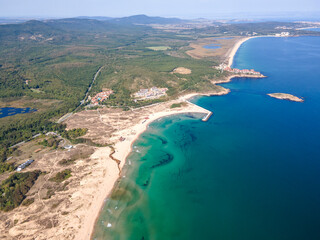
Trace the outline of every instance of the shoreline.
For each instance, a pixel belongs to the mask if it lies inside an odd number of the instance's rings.
[[[257,35],[259,36],[254,36],[246,37],[239,39],[235,44],[226,54],[226,58],[225,62],[227,62],[227,66],[231,68],[232,64],[233,64],[234,58],[237,52],[243,43],[244,43],[249,40],[254,38],[271,37],[281,37],[283,36],[266,35]],[[288,36],[291,37],[295,37],[293,36]]]
[[[169,116],[181,114],[194,113],[198,113],[202,114],[207,115],[211,113],[210,111],[203,108],[187,101],[194,96],[205,95],[207,96],[212,95],[222,95],[223,93],[218,93],[206,94],[192,93],[181,96],[177,99],[164,103],[167,105],[177,101],[186,102],[187,106],[177,109],[170,109],[170,108],[166,111],[162,111],[151,114],[148,118],[137,124],[132,127],[126,129],[121,131],[117,131],[114,135],[113,140],[118,139],[122,136],[134,132],[134,136],[131,138],[124,141],[117,141],[114,146],[114,150],[113,157],[119,161],[119,167],[120,171],[117,171],[115,180],[112,185],[112,188],[110,188],[110,178],[105,178],[105,180],[109,182],[109,187],[104,189],[99,192],[99,196],[93,201],[97,207],[99,205],[98,212],[96,207],[92,213],[88,216],[86,216],[85,227],[79,230],[79,231],[76,235],[76,239],[85,239],[90,236],[90,239],[92,239],[94,233],[94,229],[105,204],[105,200],[110,197],[114,188],[116,184],[121,178],[121,171],[126,162],[127,158],[131,152],[133,147],[134,142],[145,132],[150,124],[156,120]],[[151,108],[154,106],[148,106],[146,108]],[[230,91],[228,91],[223,94],[226,94]],[[109,147],[108,150],[109,153]]]
[[[249,37],[243,38],[238,40],[232,48],[232,49],[229,50],[226,55],[226,61],[228,62],[227,66],[231,68],[232,64],[233,64],[234,58],[238,50],[244,42],[248,41],[249,39],[256,38],[255,36],[251,36],[253,37]]]
[[[115,151],[113,157],[120,161],[119,165],[120,171],[118,176],[113,183],[113,187],[108,189],[104,189],[105,196],[102,199],[101,197],[94,202],[95,204],[99,205],[99,210],[91,214],[90,220],[95,219],[94,221],[89,222],[85,225],[85,229],[79,231],[76,235],[76,239],[87,239],[83,236],[90,236],[90,239],[92,239],[94,233],[94,229],[105,204],[105,200],[111,195],[115,185],[121,178],[120,174],[122,169],[126,162],[127,158],[131,152],[134,142],[138,139],[140,135],[146,131],[149,125],[156,120],[165,117],[179,114],[196,113],[202,113],[207,115],[212,112],[201,107],[189,102],[188,100],[196,96],[218,96],[228,94],[230,90],[222,87],[221,91],[214,93],[191,93],[181,96],[175,100],[169,101],[169,104],[172,102],[181,101],[185,102],[189,104],[181,109],[170,109],[167,111],[162,111],[154,113],[142,122],[132,127],[115,133],[115,139],[121,137],[126,132],[135,132],[133,138],[128,141],[117,141],[114,146]],[[228,61],[228,65],[232,65],[234,57],[236,53],[242,44],[248,40],[256,37],[247,37],[239,40],[227,54]],[[260,78],[266,76],[238,75],[232,75],[224,79],[220,80],[212,81],[213,84],[225,83],[230,82],[233,78],[237,77],[241,77]],[[153,106],[145,106],[147,108]],[[168,104],[167,102],[162,104]]]
[[[215,80],[210,81],[214,84],[220,84],[227,83],[231,82],[233,78],[255,78],[253,79],[258,78],[264,78],[268,77],[263,75],[263,74],[258,75],[244,74],[234,74],[227,76],[225,79]],[[230,90],[225,88],[224,89],[228,90],[228,92],[229,94]]]
[[[119,176],[117,172],[118,167],[115,162],[111,161],[108,163],[106,163],[107,171],[107,176],[104,177],[100,187],[103,188],[98,189],[97,193],[94,198],[88,210],[89,214],[85,214],[85,218],[83,224],[84,227],[80,228],[76,234],[74,239],[84,240],[92,238],[93,231],[99,216],[102,210],[105,203],[106,197],[107,199],[112,192],[115,185],[119,179]],[[99,148],[94,152],[90,158],[95,155],[100,155],[100,158],[105,157],[108,161],[109,154],[112,150],[108,147],[102,147],[104,148]],[[107,193],[107,198],[106,196]]]

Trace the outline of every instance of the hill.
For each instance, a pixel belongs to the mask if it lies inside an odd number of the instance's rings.
[[[62,31],[51,26],[41,21],[33,20],[31,20],[24,23],[18,24],[12,24],[0,25],[0,40],[4,41],[8,40],[12,41],[16,41],[18,37],[28,37],[36,35],[42,35],[37,37],[41,38],[45,36],[48,37],[62,33]]]
[[[76,17],[74,18],[83,19],[92,19],[101,21],[105,21],[109,20],[114,19],[113,17],[99,16],[78,16],[80,17]]]
[[[145,15],[136,15],[127,17],[119,18],[118,18],[110,20],[111,22],[115,22],[125,24],[176,24],[185,22],[184,20],[177,18],[170,18],[156,17],[152,17]]]

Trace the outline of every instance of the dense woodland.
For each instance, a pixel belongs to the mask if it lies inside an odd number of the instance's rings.
[[[0,188],[0,210],[7,211],[11,210],[20,205],[25,198],[26,198],[26,194],[33,185],[41,173],[40,171],[32,171],[34,172],[17,173],[13,174],[7,179],[1,183]]]

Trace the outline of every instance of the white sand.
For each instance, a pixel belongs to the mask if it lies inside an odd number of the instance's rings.
[[[232,49],[229,51],[227,55],[228,63],[227,65],[230,67],[232,66],[233,60],[236,53],[242,44],[246,41],[252,38],[255,38],[253,37],[246,37],[248,38],[243,38],[236,42]]]
[[[121,161],[120,165],[122,168],[125,162],[126,158],[132,150],[131,147],[133,143],[139,136],[142,133],[146,130],[148,125],[152,122],[160,118],[167,116],[176,114],[189,113],[202,113],[206,114],[210,112],[198,106],[192,104],[188,104],[187,106],[182,108],[176,109],[177,108],[172,109],[168,108],[166,111],[156,112],[148,116],[145,116],[149,118],[142,121],[142,122],[132,127],[116,133],[116,138],[119,138],[121,136],[127,139],[124,141],[118,141],[115,145],[115,153],[113,156],[117,159]],[[189,94],[180,98],[181,101],[183,101],[199,94]]]
[[[186,107],[176,108],[171,109],[167,107],[162,111],[158,112],[156,111],[160,108],[157,106],[149,108],[154,108],[154,112],[147,116],[143,116],[146,118],[137,124],[133,126],[120,131],[116,132],[110,140],[115,142],[114,146],[115,150],[113,157],[120,160],[120,169],[122,169],[126,161],[127,157],[132,150],[132,145],[137,138],[145,131],[150,123],[160,118],[167,116],[176,114],[189,113],[199,113],[208,114],[210,111],[204,109],[198,106],[193,104],[187,103]],[[100,187],[98,194],[93,201],[94,203],[91,208],[87,210],[86,218],[76,236],[76,239],[85,239],[93,233],[94,226],[96,222],[97,217],[99,216],[100,210],[103,207],[104,201],[111,192],[115,183],[119,177],[118,170],[114,161],[112,163],[109,161],[110,164],[114,165],[112,168],[112,172],[108,171],[109,173],[103,180],[102,188]],[[189,94],[179,98],[179,101],[184,101],[198,94],[194,93],[195,94]],[[108,151],[106,150],[102,150],[97,153],[95,153],[98,157],[102,157],[106,155]],[[126,139],[123,141],[119,141],[120,136]],[[166,106],[170,106],[171,103],[166,103],[165,102]]]
[[[90,182],[81,182],[80,184],[92,186],[92,188],[96,188],[95,194],[89,195],[95,197],[90,201],[93,203],[86,208],[84,208],[82,212],[77,215],[82,216],[81,226],[76,235],[74,239],[85,240],[90,239],[96,220],[98,216],[106,198],[113,188],[113,187],[119,176],[118,173],[118,168],[116,162],[115,162],[109,158],[110,148],[108,147],[104,147],[102,148],[98,148],[95,152],[90,158],[93,159],[98,159],[101,163],[101,167],[104,167],[104,171],[103,175],[99,175],[95,176],[99,179],[99,185],[92,185],[96,182],[92,179],[90,179]],[[87,193],[80,192],[81,196],[82,195]],[[76,195],[72,197],[77,197]]]

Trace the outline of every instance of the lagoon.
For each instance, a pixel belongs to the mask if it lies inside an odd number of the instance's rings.
[[[219,44],[211,44],[203,46],[203,48],[208,49],[217,49],[221,48],[221,45]]]
[[[3,118],[8,116],[12,116],[18,114],[31,113],[37,110],[29,108],[19,108],[7,107],[3,107],[5,108],[0,108],[0,118]]]

